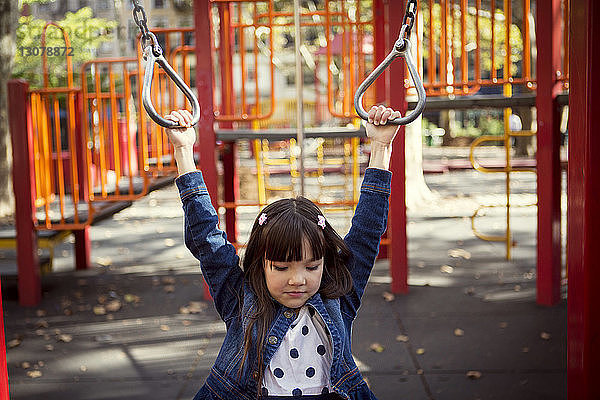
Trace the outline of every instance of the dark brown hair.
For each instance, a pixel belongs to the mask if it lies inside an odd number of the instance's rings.
[[[304,197],[277,200],[264,208],[255,221],[249,239],[243,261],[244,275],[257,297],[257,305],[244,332],[244,354],[240,373],[251,349],[255,349],[258,363],[257,380],[257,389],[259,396],[263,377],[263,347],[268,330],[275,313],[275,301],[268,291],[264,271],[265,260],[289,262],[302,260],[306,244],[311,247],[313,260],[324,258],[324,269],[318,293],[324,298],[338,298],[348,293],[352,288],[352,280],[348,268],[352,253],[337,232],[325,221],[324,229],[318,225],[319,217],[323,215],[316,205]],[[256,343],[253,343],[252,328],[257,325]]]

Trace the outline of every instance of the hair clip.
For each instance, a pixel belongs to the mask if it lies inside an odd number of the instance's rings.
[[[261,226],[265,224],[267,220],[267,215],[264,213],[263,213],[259,216],[258,223]]]
[[[317,225],[318,225],[323,229],[325,229],[326,221],[323,215],[318,215],[318,220]]]

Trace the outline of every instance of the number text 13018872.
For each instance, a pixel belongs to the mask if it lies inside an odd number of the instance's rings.
[[[65,56],[70,57],[74,55],[74,51],[73,47],[62,47],[56,46],[52,47],[38,46],[22,46],[18,48],[18,50],[22,57],[37,56],[42,56],[45,54],[48,56]]]

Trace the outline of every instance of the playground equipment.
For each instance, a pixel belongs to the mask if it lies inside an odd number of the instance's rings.
[[[147,26],[147,17],[144,8],[140,5],[138,0],[133,0],[134,7],[133,12],[134,21],[141,31],[141,41],[143,53],[143,59],[146,60],[142,93],[142,101],[146,111],[153,121],[165,128],[175,128],[180,127],[177,123],[167,120],[158,113],[152,103],[151,95],[151,91],[155,65],[156,63],[165,71],[168,76],[185,95],[192,107],[192,126],[196,125],[200,118],[200,107],[197,99],[189,87],[182,79],[163,56],[163,51],[154,33],[150,32]]]
[[[354,96],[354,106],[358,115],[364,120],[368,120],[368,114],[362,106],[362,100],[364,93],[396,58],[402,57],[406,60],[406,64],[417,91],[418,97],[418,101],[414,110],[407,116],[396,119],[389,120],[389,123],[400,125],[405,125],[415,120],[422,112],[425,106],[426,98],[425,90],[422,83],[411,54],[410,34],[416,17],[417,8],[417,4],[416,0],[408,0],[402,27],[399,34],[399,37],[393,48],[384,61],[375,68],[359,86]]]

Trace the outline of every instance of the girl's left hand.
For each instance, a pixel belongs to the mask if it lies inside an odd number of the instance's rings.
[[[371,140],[387,147],[391,144],[399,128],[399,125],[392,125],[394,124],[387,125],[387,120],[401,117],[400,111],[395,111],[391,108],[380,105],[378,106],[373,106],[368,113],[368,122],[366,125],[366,131],[367,135]]]

